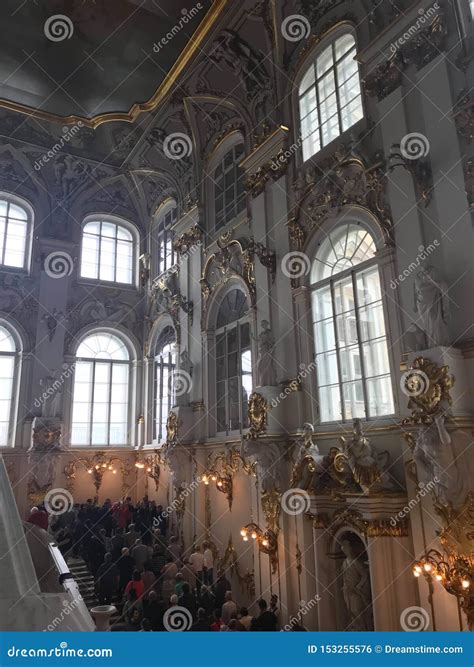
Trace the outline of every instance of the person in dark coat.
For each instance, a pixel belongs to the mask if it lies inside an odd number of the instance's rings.
[[[119,583],[119,569],[113,562],[111,553],[107,552],[104,557],[104,561],[97,570],[96,583],[99,605],[110,605],[113,597],[117,591]]]
[[[134,560],[130,554],[128,548],[123,548],[121,555],[117,562],[117,566],[119,571],[119,590],[120,594],[122,594],[127,584],[132,578],[133,573],[134,569]]]

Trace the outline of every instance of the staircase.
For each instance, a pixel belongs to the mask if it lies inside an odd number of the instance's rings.
[[[83,559],[75,557],[70,557],[67,562],[69,569],[77,584],[84,602],[89,611],[93,607],[99,604],[95,594],[94,579],[92,575],[89,571]],[[118,611],[111,616],[110,622],[112,626],[120,621],[120,613]],[[118,600],[114,600],[113,603],[118,609]]]

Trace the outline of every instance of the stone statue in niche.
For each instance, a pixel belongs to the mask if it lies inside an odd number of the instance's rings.
[[[302,437],[299,443],[294,462],[295,467],[296,466],[300,465],[302,461],[305,457],[311,457],[315,462],[319,462],[322,457],[320,453],[319,448],[313,441],[314,435],[314,429],[313,425],[309,423],[304,423]]]
[[[369,631],[373,629],[370,577],[368,565],[364,559],[365,552],[363,546],[345,534],[340,541],[341,550],[345,557],[341,569],[343,585],[342,590],[344,601],[350,620],[349,630],[356,631]]]
[[[261,324],[262,330],[257,338],[258,344],[257,377],[257,386],[261,387],[270,386],[276,386],[277,383],[274,356],[275,343],[268,320],[263,320]]]
[[[389,458],[388,451],[380,456],[371,445],[369,441],[364,435],[362,431],[362,424],[360,419],[353,419],[353,437],[347,442],[342,436],[340,439],[342,448],[355,481],[358,483],[364,492],[374,492],[393,489],[393,485],[384,469],[388,466]],[[382,461],[383,457],[386,461]]]
[[[470,451],[470,437],[466,443],[460,443],[458,455],[454,452],[452,439],[445,426],[445,418],[444,414],[438,414],[431,424],[422,426],[418,433],[413,453],[413,457],[417,465],[418,479],[424,484],[434,485],[434,492],[438,502],[445,507],[452,507],[456,510],[462,507],[472,487],[472,476],[470,458],[463,455],[463,450]]]
[[[419,271],[415,279],[414,291],[415,303],[415,311],[419,317],[419,327],[426,336],[428,347],[447,346],[450,344],[450,340],[447,323],[449,314],[447,292],[447,285],[442,279],[438,278],[435,268],[431,266],[427,266],[424,270]]]

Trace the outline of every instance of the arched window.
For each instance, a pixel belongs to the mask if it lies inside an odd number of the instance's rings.
[[[348,129],[363,117],[363,112],[358,63],[355,59],[356,43],[352,33],[346,32],[332,41],[324,50],[320,51],[304,75],[299,85],[299,100],[300,132],[302,139],[303,160],[305,161]]]
[[[5,326],[0,325],[0,446],[5,447],[12,444],[15,406],[16,382],[16,363],[19,351],[12,335]]]
[[[347,421],[357,417],[368,418],[392,414],[394,408],[382,297],[378,266],[375,256],[376,248],[371,234],[359,225],[351,223],[336,227],[320,245],[311,272],[312,296],[312,309],[321,422]]]
[[[130,284],[134,283],[136,246],[136,239],[128,227],[113,220],[95,219],[85,223],[83,229],[82,244],[81,277],[104,281]]]
[[[130,396],[130,355],[124,342],[117,336],[107,332],[100,331],[88,335],[77,348],[74,379],[72,429],[71,442],[72,446],[87,445],[128,445],[129,408]]]
[[[173,248],[172,227],[177,219],[177,210],[176,203],[173,201],[164,207],[163,211],[159,215],[152,229],[151,249],[153,260],[153,269],[155,277],[161,274],[172,267],[175,262],[175,254]]]
[[[240,431],[248,427],[247,406],[249,396],[252,390],[252,366],[250,342],[250,323],[248,319],[248,301],[244,293],[238,289],[232,289],[224,298],[219,309],[216,326],[216,346],[215,350],[216,366],[216,390],[217,402],[216,415],[218,432]]]
[[[155,349],[154,402],[154,432],[153,437],[156,442],[159,443],[166,439],[166,423],[168,415],[174,403],[173,381],[176,364],[176,338],[175,333],[172,327],[166,327],[158,338]]]
[[[215,169],[213,174],[214,190],[214,229],[217,230],[223,227],[237,216],[245,207],[245,196],[244,171],[239,167],[238,163],[242,158],[244,151],[244,147],[243,143],[238,143],[231,148],[224,156]]]
[[[22,206],[17,200],[2,194],[0,197],[0,264],[6,266],[21,268],[26,268],[27,260],[27,244],[29,229],[31,222],[31,216],[26,207]]]

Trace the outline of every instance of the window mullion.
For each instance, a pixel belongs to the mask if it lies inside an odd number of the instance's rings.
[[[6,254],[6,250],[8,235],[8,229],[10,213],[10,202],[7,203],[7,208],[5,222],[5,226],[3,243],[2,252],[2,264],[5,264]]]
[[[320,103],[319,88],[319,81],[317,77],[317,60],[313,65],[314,69],[315,83],[314,82],[316,101],[316,105],[318,121],[318,129],[320,148],[321,149],[323,145],[322,140],[322,124]]]
[[[339,128],[339,135],[341,135],[343,130],[342,130],[341,107],[339,87],[339,79],[337,71],[336,57],[335,48],[335,41],[332,45],[333,61],[333,70],[335,86],[336,100],[337,112]]]
[[[94,410],[95,388],[96,362],[94,360],[92,363],[92,377],[91,394],[90,398],[91,402],[91,411],[89,421],[89,435],[88,439],[89,441],[89,445],[92,446],[92,436],[94,416]]]
[[[108,402],[107,415],[107,445],[110,446],[110,442],[111,420],[110,418],[111,414],[112,389],[112,382],[113,372],[112,374],[113,367],[113,363],[110,363],[108,370],[108,399],[107,404]]]
[[[364,409],[366,418],[367,420],[369,414],[368,407],[368,401],[366,383],[366,376],[365,361],[363,353],[361,330],[359,316],[359,306],[357,290],[356,272],[352,271],[352,282],[354,298],[356,328],[360,360],[363,393],[364,399]]]
[[[98,258],[97,275],[97,279],[101,280],[100,271],[101,264],[102,248],[102,221],[100,221],[99,226],[99,231],[98,246],[99,244],[98,253]]]
[[[341,369],[340,354],[340,349],[338,332],[337,327],[337,319],[335,303],[334,288],[334,283],[331,279],[330,285],[331,291],[331,298],[332,306],[334,333],[335,337],[336,349],[336,357],[338,373],[338,381],[340,397],[341,413],[342,420],[345,420],[345,410],[344,401],[343,386]]]

